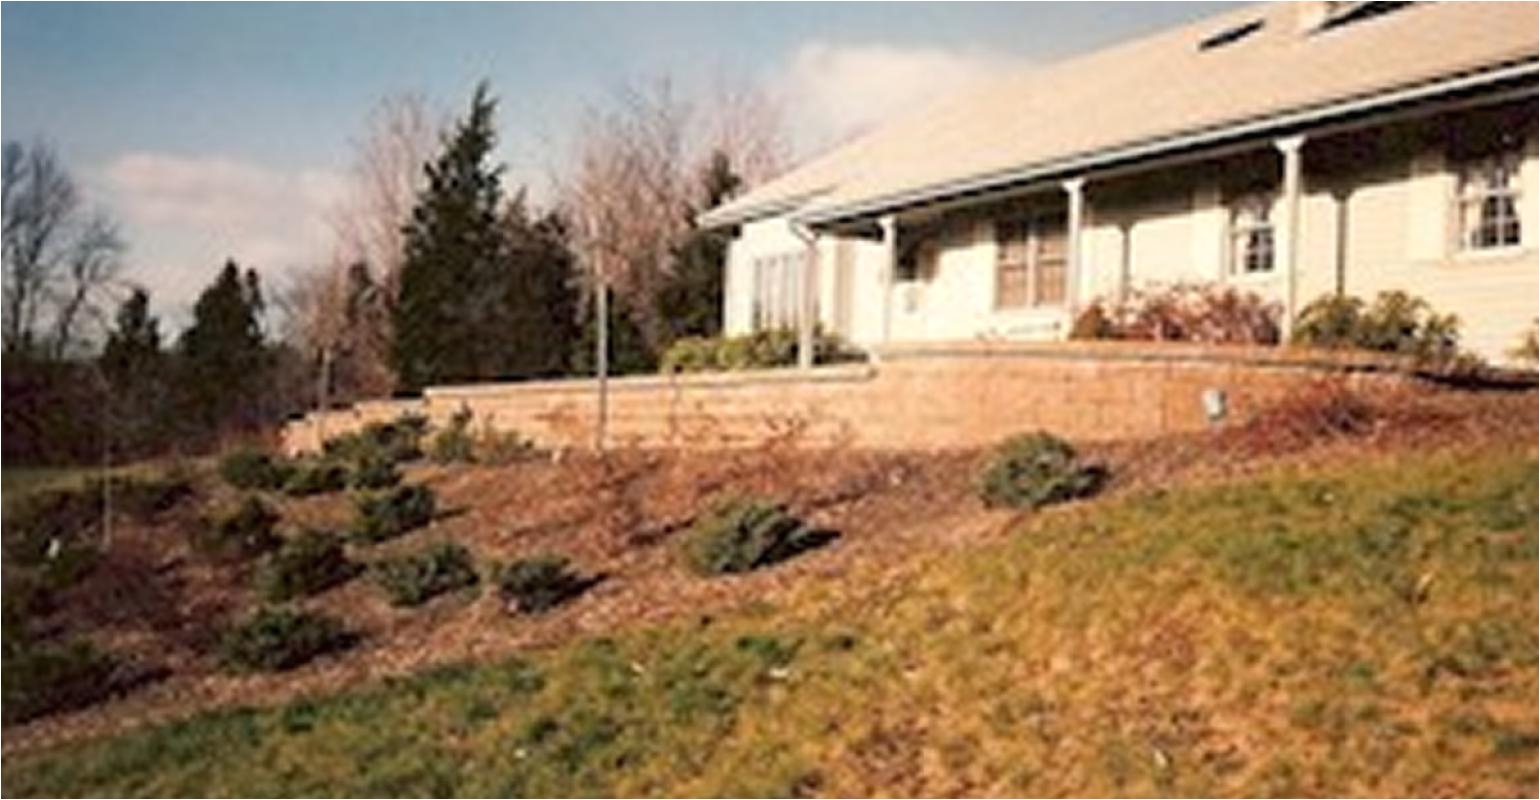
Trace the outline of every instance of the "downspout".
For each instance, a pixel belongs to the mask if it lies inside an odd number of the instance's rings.
[[[881,343],[885,348],[891,341],[891,331],[893,282],[897,253],[897,219],[893,214],[882,217],[881,223],[883,248],[883,259],[880,281],[882,294],[881,317]]]
[[[815,352],[814,329],[816,309],[817,286],[818,234],[805,224],[790,218],[788,224],[790,230],[806,247],[803,269],[801,307],[798,329],[798,368],[804,370],[813,368]]]

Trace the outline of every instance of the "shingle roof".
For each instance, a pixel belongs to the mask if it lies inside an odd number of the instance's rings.
[[[793,209],[829,217],[887,198],[912,195],[956,181],[1249,121],[1507,65],[1536,61],[1540,45],[1540,3],[1420,3],[1333,27],[1300,27],[1305,4],[1275,3],[1242,8],[1189,25],[1044,67],[1027,68],[884,127],[809,162],[705,215],[707,223],[726,224]],[[1200,43],[1259,21],[1261,26],[1221,46],[1202,48]]]

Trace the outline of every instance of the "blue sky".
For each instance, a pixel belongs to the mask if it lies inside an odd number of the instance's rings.
[[[42,137],[53,143],[92,196],[122,220],[130,247],[126,278],[150,286],[160,310],[176,319],[226,255],[254,264],[278,283],[282,273],[324,260],[328,234],[322,216],[341,188],[351,149],[371,108],[385,95],[415,90],[447,109],[459,109],[477,80],[487,77],[500,97],[501,154],[514,181],[540,185],[560,163],[566,141],[585,105],[601,102],[620,85],[670,75],[684,87],[721,75],[770,87],[780,98],[797,144],[805,151],[879,122],[900,107],[967,79],[1059,58],[1225,10],[1216,3],[1069,3],[714,3],[708,4],[210,3],[7,3],[0,7],[0,123],[6,140]]]

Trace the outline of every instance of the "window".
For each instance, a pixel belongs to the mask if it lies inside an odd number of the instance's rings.
[[[1520,245],[1521,229],[1518,208],[1520,154],[1515,151],[1507,151],[1467,161],[1460,167],[1457,217],[1459,222],[1460,244],[1464,250],[1479,250]]]
[[[1231,202],[1229,236],[1230,273],[1237,275],[1268,273],[1274,269],[1274,231],[1271,215],[1273,196],[1269,193],[1258,192],[1239,196]]]
[[[1393,12],[1410,5],[1410,2],[1392,2],[1388,1],[1356,2],[1340,0],[1334,2],[1327,2],[1325,18],[1319,26],[1319,30],[1328,30]]]
[[[798,326],[802,315],[802,293],[805,253],[799,251],[756,258],[754,262],[753,324],[756,330],[764,330],[794,328]]]
[[[899,282],[929,281],[935,277],[939,257],[941,229],[937,223],[900,229],[894,274],[895,280]]]
[[[1211,35],[1201,41],[1198,46],[1199,50],[1205,51],[1223,47],[1241,40],[1260,30],[1264,24],[1263,19],[1255,19],[1242,24]]]
[[[1000,220],[996,222],[997,267],[996,306],[1002,309],[1061,305],[1065,299],[1067,284],[1067,264],[1068,246],[1066,217],[1062,214],[1047,214],[1034,217]]]
[[[1030,300],[1029,259],[1030,224],[1025,220],[1001,220],[996,226],[998,253],[996,303],[999,308],[1018,308],[1028,305]]]

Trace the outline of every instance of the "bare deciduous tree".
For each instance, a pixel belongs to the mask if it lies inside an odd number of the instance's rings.
[[[316,376],[326,381],[329,398],[340,402],[388,395],[396,383],[389,366],[389,299],[384,288],[361,261],[343,268],[319,268],[292,275],[287,284],[275,294],[273,302],[281,320],[281,336],[297,346],[327,374]]]
[[[382,99],[368,118],[364,137],[355,144],[355,159],[352,166],[350,191],[335,215],[340,264],[368,263],[389,291],[394,292],[403,255],[403,229],[425,180],[424,165],[432,156],[444,124],[443,115],[432,112],[423,96],[415,94],[397,94]]]
[[[102,319],[101,303],[121,267],[122,240],[114,222],[101,211],[89,212],[84,206],[76,184],[51,147],[41,141],[28,146],[8,141],[3,148],[3,254],[4,296],[3,347],[8,353],[37,349],[54,358],[63,357],[80,340],[82,321]]]
[[[607,107],[590,107],[581,124],[569,169],[557,179],[560,202],[573,225],[574,240],[586,271],[592,274],[601,270],[618,295],[625,297],[648,340],[656,345],[662,332],[653,301],[669,269],[673,251],[690,230],[689,217],[702,206],[700,177],[715,152],[723,152],[749,184],[773,177],[786,164],[787,140],[778,109],[767,94],[748,84],[719,82],[698,102],[682,97],[671,80],[664,78],[642,87],[630,86],[615,92]]]
[[[432,157],[443,122],[420,94],[399,94],[383,98],[368,117],[364,135],[356,142],[347,195],[332,213],[335,244],[331,261],[296,277],[283,294],[286,338],[314,357],[325,354],[330,362],[337,396],[343,399],[387,395],[395,382],[389,366],[390,310],[397,292],[404,251],[404,228],[425,178],[424,163]]]
[[[702,153],[695,153],[696,158],[708,158],[712,151],[722,152],[746,187],[755,186],[782,174],[790,163],[792,147],[783,109],[779,102],[761,86],[746,80],[723,77],[713,84],[704,107]]]

